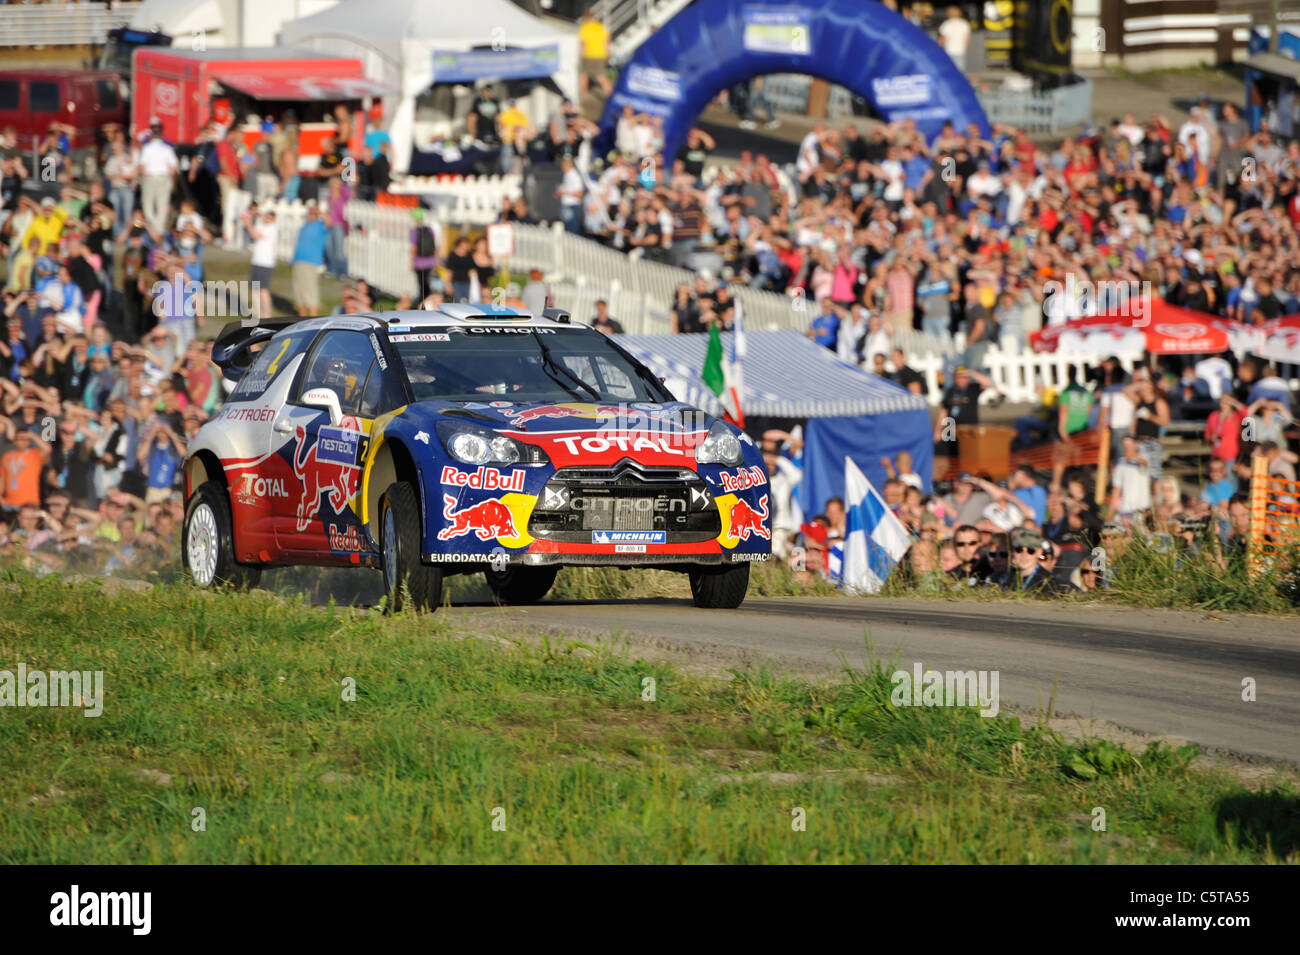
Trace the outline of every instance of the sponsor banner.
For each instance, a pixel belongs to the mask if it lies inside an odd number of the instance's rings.
[[[645,544],[617,544],[615,547],[615,553],[635,553],[637,554],[646,553],[647,549]]]
[[[882,109],[917,106],[929,103],[932,99],[932,80],[928,74],[907,74],[905,75],[873,78],[872,83],[875,105]]]
[[[644,466],[672,466],[695,471],[694,449],[708,436],[706,431],[673,433],[635,432],[612,432],[584,429],[546,432],[510,431],[510,435],[520,441],[542,447],[557,468],[573,465],[596,466],[614,465],[627,456]]]
[[[743,9],[743,48],[754,52],[811,55],[810,36],[810,9],[794,7],[777,8],[753,5],[746,5]]]
[[[559,68],[559,56],[558,43],[532,48],[517,48],[461,50],[434,50],[432,54],[433,83],[471,83],[482,79],[501,80],[538,79],[552,76]]]
[[[681,100],[681,75],[674,71],[638,64],[628,64],[627,89],[634,93],[651,97],[658,100],[676,103]]]
[[[592,531],[592,543],[599,544],[638,543],[662,544],[666,543],[666,531]]]
[[[222,415],[225,420],[260,422],[272,420],[276,413],[275,409],[270,407],[257,408],[235,407],[231,406],[225,409]]]
[[[474,472],[466,473],[453,466],[444,466],[441,473],[441,483],[448,486],[459,487],[466,487],[477,490],[497,490],[523,492],[526,474],[525,470],[517,469],[506,472],[494,467],[481,466]]]
[[[390,334],[389,339],[393,342],[450,342],[450,335],[446,333],[404,333],[402,334]]]
[[[356,467],[362,436],[362,432],[336,427],[322,426],[319,430],[315,459],[319,462]]]
[[[732,472],[724,471],[719,474],[719,481],[725,491],[732,492],[768,484],[767,476],[762,466],[754,465]]]

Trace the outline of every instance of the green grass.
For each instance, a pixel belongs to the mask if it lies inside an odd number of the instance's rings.
[[[179,584],[137,594],[9,572],[0,582],[0,667],[103,669],[105,714],[89,720],[78,709],[0,709],[0,863],[687,862],[1169,863],[1298,861],[1297,793],[1289,786],[1253,793],[1224,773],[1190,767],[1191,751],[1155,747],[1136,757],[1101,740],[1069,743],[1048,729],[1006,716],[986,720],[967,708],[899,708],[890,704],[892,666],[878,661],[820,685],[757,670],[714,681],[612,650],[556,639],[520,640],[516,630],[474,636],[445,614],[389,617],[333,607],[315,609],[269,594],[207,594]],[[1107,832],[1091,830],[1094,806],[1106,810]],[[195,807],[206,812],[206,832],[190,828]],[[342,699],[345,677],[356,680],[356,701]],[[656,681],[654,702],[641,699],[647,676]],[[791,828],[795,808],[806,813],[806,831]],[[505,831],[491,827],[495,808],[504,810]]]

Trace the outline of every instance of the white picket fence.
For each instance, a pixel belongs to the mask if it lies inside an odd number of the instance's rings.
[[[1008,401],[1015,403],[1035,402],[1040,398],[1039,385],[1060,391],[1069,383],[1068,370],[1073,368],[1078,382],[1083,383],[1086,370],[1097,366],[1106,355],[1077,353],[1036,353],[1005,337],[998,348],[990,348],[983,357],[982,366],[998,390],[984,390],[980,400],[986,404],[996,399],[997,391],[1003,393]],[[933,406],[941,405],[943,389],[939,381],[940,373],[953,364],[939,354],[927,354],[908,351],[904,345],[909,366],[924,376],[928,387],[928,401]],[[1123,368],[1130,373],[1143,356],[1139,353],[1129,354],[1115,354]]]
[[[518,174],[508,174],[478,177],[470,176],[407,176],[393,182],[388,190],[393,193],[418,195],[427,200],[425,205],[439,221],[483,226],[496,221],[506,200],[518,199],[522,194],[522,177]]]

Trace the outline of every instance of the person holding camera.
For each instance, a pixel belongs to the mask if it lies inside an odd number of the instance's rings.
[[[137,455],[141,467],[146,473],[146,487],[145,504],[164,503],[170,498],[186,448],[184,440],[175,432],[167,420],[159,418],[147,430]]]

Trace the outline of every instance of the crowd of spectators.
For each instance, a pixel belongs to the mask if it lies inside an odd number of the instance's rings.
[[[79,189],[63,182],[57,199],[49,195],[36,202],[17,188],[4,192],[0,238],[5,247],[4,328],[0,349],[0,556],[40,571],[149,573],[176,563],[183,510],[179,473],[188,440],[216,410],[224,394],[219,370],[211,363],[211,343],[198,338],[198,320],[203,313],[203,255],[213,236],[193,198],[177,198],[173,188],[178,169],[172,148],[156,135],[137,149],[108,129],[110,159],[102,177]],[[26,176],[9,129],[0,138],[6,178]],[[129,167],[111,158],[135,155]]]
[[[961,472],[953,482],[937,482],[929,494],[908,453],[880,461],[888,476],[879,492],[914,540],[897,573],[923,589],[992,586],[1054,595],[1109,586],[1109,564],[1135,541],[1182,558],[1207,557],[1223,572],[1244,559],[1249,521],[1248,492],[1258,459],[1270,477],[1296,481],[1295,432],[1288,383],[1248,359],[1222,380],[1213,411],[1203,425],[1212,452],[1199,484],[1185,484],[1163,470],[1163,439],[1171,405],[1179,400],[1179,383],[1144,364],[1127,373],[1113,357],[1090,371],[1086,384],[1073,381],[1059,396],[1047,396],[1048,426],[1060,441],[1074,440],[1087,430],[1109,430],[1114,446],[1101,495],[1097,494],[1098,467],[1055,467],[1049,476],[1029,464],[1020,465],[1008,479],[996,481],[987,473]],[[811,519],[799,507],[797,488],[802,478],[802,440],[797,430],[764,433],[763,451],[771,478],[774,519],[773,549],[803,578],[839,581],[846,524],[844,501],[834,497]]]

